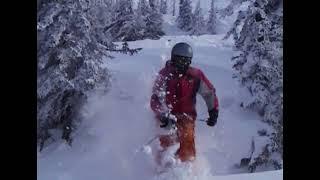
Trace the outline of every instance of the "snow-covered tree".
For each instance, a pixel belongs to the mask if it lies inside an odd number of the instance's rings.
[[[161,0],[160,3],[160,12],[163,14],[167,14],[167,0]]]
[[[225,18],[226,16],[230,16],[234,13],[234,9],[238,7],[242,3],[246,1],[251,1],[249,0],[232,0],[228,5],[228,6],[223,9],[219,10],[220,19],[221,18]]]
[[[227,32],[225,37],[223,38],[225,39],[229,38],[232,34],[235,40],[239,38],[241,30],[244,23],[244,21],[247,17],[247,12],[245,11],[239,11],[237,18],[230,30]]]
[[[146,0],[139,0],[138,2],[138,6],[136,12],[137,10],[137,13],[143,16],[145,16],[149,14],[150,12],[150,6],[147,2]]]
[[[144,38],[145,25],[141,18],[135,12],[132,16],[132,20],[131,18],[130,21],[126,21],[121,28],[119,32],[119,36],[117,36],[122,38],[118,40],[125,41],[131,41],[140,40]]]
[[[132,0],[119,0],[115,2],[114,10],[112,20],[112,21],[109,26],[105,27],[105,31],[111,34],[113,38],[113,41],[129,41],[134,40],[136,39],[135,28],[133,21],[134,21],[134,17],[133,4]]]
[[[114,4],[112,0],[102,0],[100,1],[93,1],[91,6],[95,8],[89,8],[87,13],[89,14],[88,19],[94,26],[92,26],[93,31],[97,33],[94,34],[98,42],[109,47],[115,45],[111,43],[112,36],[110,33],[106,33],[103,29],[111,23],[111,18],[113,14],[113,8]]]
[[[133,10],[132,7],[132,0],[126,1],[128,0],[118,0],[115,6],[115,12],[113,16],[113,20],[110,25],[105,28],[105,31],[110,33],[113,37],[113,41],[131,41],[145,39],[145,38],[156,39],[160,38],[164,33],[162,29],[162,24],[163,22],[162,15],[159,8],[160,4],[153,0],[148,2],[146,0],[142,0],[138,1],[137,9]]]
[[[255,0],[249,7],[248,11],[243,13],[237,24],[243,25],[240,31],[239,36],[235,37],[235,48],[238,50],[239,54],[233,57],[234,65],[233,67],[236,71],[235,76],[240,80],[241,84],[247,87],[253,98],[243,103],[244,107],[258,111],[263,117],[264,121],[273,127],[273,132],[267,132],[268,139],[265,141],[265,145],[262,150],[256,150],[261,153],[255,153],[249,164],[249,168],[253,172],[257,166],[272,163],[276,168],[280,168],[282,163],[283,141],[283,90],[283,25],[282,0]],[[236,30],[236,27],[231,28]]]
[[[211,0],[211,4],[210,8],[209,13],[207,24],[207,31],[211,34],[216,34],[216,30],[217,22],[216,13],[214,4],[214,0]]]
[[[159,9],[159,4],[154,1],[155,0],[151,1],[149,0],[150,6],[149,12],[147,14],[145,18],[146,27],[145,36],[143,37],[153,39],[159,39],[162,35],[163,37],[164,33],[162,29],[163,19]]]
[[[146,23],[146,19],[150,12],[150,8],[146,0],[139,0],[138,3],[137,9],[135,10],[131,20],[126,23],[127,27],[128,28],[124,27],[123,28],[124,33],[126,33],[131,37],[130,39],[128,38],[124,40],[132,40],[130,41],[137,40],[141,40],[145,38],[146,28],[147,30]]]
[[[71,145],[73,133],[77,126],[81,121],[80,109],[85,102],[90,91],[100,89],[105,91],[109,85],[109,73],[102,65],[104,57],[110,57],[108,51],[136,53],[139,49],[131,49],[127,47],[124,49],[115,49],[116,46],[111,42],[110,34],[103,32],[104,28],[110,21],[109,11],[111,7],[110,1],[105,0],[98,3],[94,1],[73,0],[57,1],[47,1],[43,0],[38,4],[37,19],[37,113],[37,135],[41,150],[49,140],[56,140],[54,131],[61,132],[61,137]]]
[[[183,30],[186,31],[187,31],[191,30],[192,22],[192,11],[191,0],[180,0],[179,7],[179,14],[177,19],[178,27]]]
[[[102,58],[107,55],[105,49],[107,47],[100,44],[97,39],[98,35],[95,26],[98,21],[90,22],[91,16],[91,8],[97,8],[92,3],[79,0],[67,0],[63,1],[42,1],[38,8],[37,17],[37,39],[38,43],[37,52],[37,119],[38,125],[37,129],[38,139],[42,150],[45,142],[51,138],[52,134],[51,130],[61,130],[63,139],[70,143],[72,142],[72,133],[80,119],[79,110],[86,99],[87,92],[100,86],[105,88],[109,83],[109,76],[108,71],[100,66],[102,62]],[[103,40],[111,45],[107,38]]]
[[[202,9],[200,5],[200,0],[199,0],[194,11],[192,22],[192,26],[191,31],[190,30],[191,35],[201,35],[205,33],[206,32],[205,27],[205,21],[202,13]]]

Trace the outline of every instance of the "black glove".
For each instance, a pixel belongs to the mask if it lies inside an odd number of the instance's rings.
[[[216,122],[217,124],[218,112],[219,114],[218,110],[214,109],[211,110],[207,113],[209,113],[209,117],[207,121],[207,125],[210,126],[215,126]]]
[[[169,116],[169,114],[162,114],[160,117],[160,121],[162,124],[161,123],[160,128],[172,129],[170,128],[174,127],[175,123],[175,120],[171,119]]]

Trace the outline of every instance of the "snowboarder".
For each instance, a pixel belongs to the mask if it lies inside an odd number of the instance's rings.
[[[196,107],[196,94],[199,93],[204,99],[208,109],[209,117],[207,121],[207,126],[214,126],[217,121],[219,109],[218,110],[219,105],[214,86],[209,81],[201,70],[190,66],[193,55],[193,52],[191,46],[184,42],[178,43],[172,48],[171,55],[171,60],[167,60],[165,67],[161,69],[154,83],[153,90],[150,103],[151,107],[155,114],[161,128],[171,129],[174,125],[178,128],[174,135],[163,135],[159,137],[160,144],[163,149],[160,153],[166,150],[170,146],[176,143],[180,143],[180,146],[175,155],[181,162],[192,161],[195,159],[196,151],[195,146],[194,135],[195,121],[197,116]]]

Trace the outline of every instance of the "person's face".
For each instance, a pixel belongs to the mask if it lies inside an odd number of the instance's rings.
[[[180,74],[185,74],[187,71],[191,63],[191,58],[182,56],[173,56],[172,61],[173,65],[176,69],[176,71]]]

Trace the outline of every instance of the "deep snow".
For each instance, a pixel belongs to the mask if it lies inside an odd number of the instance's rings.
[[[252,137],[256,137],[259,129],[268,128],[255,113],[240,109],[241,98],[246,98],[246,91],[240,88],[236,81],[232,77],[232,72],[230,58],[232,54],[231,41],[222,41],[222,35],[205,35],[200,37],[180,36],[166,36],[158,40],[145,40],[128,43],[132,47],[144,47],[138,55],[130,56],[119,54],[114,54],[115,58],[106,60],[106,64],[113,74],[112,86],[110,92],[105,95],[97,93],[93,94],[83,111],[85,120],[78,132],[71,148],[59,141],[50,146],[38,155],[38,179],[52,180],[111,179],[150,179],[154,170],[153,160],[149,154],[142,151],[135,153],[146,141],[159,132],[149,105],[152,84],[156,74],[169,57],[171,47],[177,42],[183,41],[192,44],[194,51],[194,57],[192,65],[201,69],[215,86],[220,103],[220,112],[218,122],[215,127],[208,127],[204,122],[196,122],[196,143],[198,160],[196,163],[203,178],[215,175],[223,175],[242,172],[232,167],[248,154]],[[197,107],[199,118],[207,118],[207,109],[203,100],[198,96]],[[165,179],[174,175],[170,173]],[[181,171],[177,170],[172,172],[176,173]],[[179,175],[176,179],[183,178]]]

